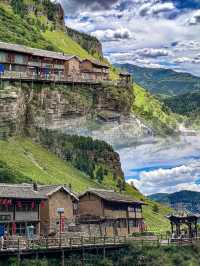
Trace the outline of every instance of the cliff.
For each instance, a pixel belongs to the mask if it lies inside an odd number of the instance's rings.
[[[95,57],[100,58],[98,59],[103,59],[103,55],[102,46],[101,42],[96,38],[87,34],[83,33],[80,32],[68,27],[66,27],[66,31],[69,36],[82,47],[91,54]]]
[[[32,85],[27,83],[12,83],[12,85],[8,85],[5,83],[3,88],[0,91],[0,133],[3,137],[14,133],[27,133],[28,130],[31,135],[33,129],[37,127],[42,128],[55,128],[63,125],[70,119],[74,119],[77,117],[83,117],[86,119],[96,118],[101,111],[111,111],[116,113],[119,115],[128,115],[130,112],[134,96],[131,88],[112,86],[100,86],[96,87],[84,86],[62,85],[54,85],[36,84]]]
[[[44,1],[28,0],[30,1],[18,0],[13,0],[9,1],[9,0],[7,2],[12,8],[15,14],[19,15],[23,18],[30,18],[34,19],[34,15],[36,19],[40,19],[41,17],[41,24],[37,26],[44,26],[46,21],[46,25],[47,27],[48,25],[47,24],[52,24],[55,30],[55,28],[64,28],[64,11],[62,7],[59,3],[54,3],[48,0]],[[44,23],[42,25],[42,19]]]

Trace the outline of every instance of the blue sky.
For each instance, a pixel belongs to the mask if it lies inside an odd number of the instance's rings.
[[[134,148],[130,147],[118,150],[121,160],[127,181],[128,182],[133,182],[138,189],[145,194],[149,194],[165,192],[173,192],[181,190],[189,190],[200,191],[200,135],[196,136],[190,137],[182,137],[179,139],[172,139],[158,140],[157,143],[149,143],[138,146]]]
[[[200,0],[60,0],[65,10],[66,20],[66,24],[73,28],[93,35],[100,39],[103,45],[104,54],[114,63],[132,63],[140,66],[172,68],[178,71],[190,72],[196,75],[200,76]]]

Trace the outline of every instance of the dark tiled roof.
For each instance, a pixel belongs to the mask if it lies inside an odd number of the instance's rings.
[[[16,184],[0,184],[0,198],[9,198],[28,199],[46,199],[47,197],[39,191],[34,191],[33,186],[34,185],[24,184],[20,185]]]
[[[0,42],[0,50],[14,51],[16,52],[23,53],[36,56],[51,58],[55,59],[66,60],[66,61],[71,59],[75,57],[81,61],[79,57],[74,55],[66,55],[60,52],[56,52],[40,49],[33,48],[15,44],[9,43]]]
[[[77,200],[78,200],[78,197],[71,191],[70,190],[66,185],[39,185],[38,187],[38,191],[45,196],[47,196],[47,197],[51,195],[60,190],[63,190]]]
[[[83,194],[78,197],[80,198],[86,194],[89,193],[94,194],[99,197],[105,200],[115,202],[131,203],[140,204],[144,204],[145,206],[145,203],[141,201],[134,200],[132,197],[115,192],[111,190],[95,189],[89,189]]]
[[[119,73],[119,75],[124,76],[131,76],[131,74],[129,72],[123,71]]]
[[[18,52],[30,54],[30,52],[27,47],[26,47],[22,45],[20,45],[9,43],[0,42],[0,49],[3,50],[13,51]]]
[[[85,61],[89,61],[90,62],[94,65],[101,67],[108,68],[110,68],[110,66],[106,64],[100,62],[100,61],[92,59],[85,59],[84,61],[83,59],[83,63]]]

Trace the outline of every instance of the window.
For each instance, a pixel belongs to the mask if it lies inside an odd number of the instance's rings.
[[[16,224],[16,234],[20,236],[24,236],[26,234],[26,230],[25,223],[19,223],[21,224]]]
[[[137,225],[137,224],[136,220],[129,220],[129,227],[136,227]]]
[[[122,220],[120,221],[121,227],[122,228],[126,228],[127,227],[127,223],[126,220]]]

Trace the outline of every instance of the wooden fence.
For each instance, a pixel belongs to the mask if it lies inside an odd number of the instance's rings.
[[[171,245],[187,245],[191,244],[196,241],[200,241],[200,238],[190,239],[175,239],[171,240],[170,238],[164,238],[164,239],[159,236],[155,236],[133,237],[120,236],[112,237],[80,237],[68,238],[63,236],[56,238],[42,238],[38,239],[30,240],[24,238],[12,239],[4,241],[3,245],[4,246],[0,248],[5,252],[10,250],[15,251],[24,250],[47,249],[56,249],[63,248],[70,249],[75,248],[103,246],[115,246],[128,245],[129,243],[133,243],[137,245],[146,246],[146,245],[150,246]]]

